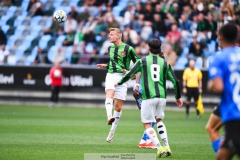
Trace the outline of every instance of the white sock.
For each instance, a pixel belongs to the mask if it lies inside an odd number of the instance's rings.
[[[112,124],[111,130],[115,130],[117,126],[121,116],[122,115],[122,111],[118,112],[114,110],[114,115],[113,115],[115,119],[115,120]]]
[[[105,106],[108,119],[109,118],[113,117],[112,116],[113,100],[114,99],[107,98],[105,101]]]
[[[164,147],[165,146],[168,146],[169,145],[168,142],[168,138],[166,128],[163,122],[161,121],[162,122],[158,122],[157,125],[157,129],[160,136],[163,142]]]
[[[147,134],[151,140],[157,148],[160,148],[161,145],[158,138],[156,133],[154,129],[152,128],[148,128],[145,130]]]

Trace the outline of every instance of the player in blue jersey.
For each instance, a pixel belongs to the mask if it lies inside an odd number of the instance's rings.
[[[222,26],[219,31],[218,37],[220,45],[222,49],[221,54],[215,56],[214,61],[210,63],[209,74],[209,81],[208,88],[214,92],[221,94],[220,111],[221,119],[225,129],[225,133],[224,138],[221,144],[221,146],[217,154],[217,160],[227,160],[231,159],[236,154],[240,157],[240,48],[236,46],[238,38],[238,27],[234,24],[230,23]]]
[[[212,147],[215,153],[217,153],[219,149],[221,141],[221,137],[219,131],[222,126],[222,122],[220,116],[220,106],[218,105],[219,106],[215,106],[213,112],[210,116],[206,126],[206,129],[210,138],[212,145]]]
[[[133,91],[134,89],[133,97],[135,98],[137,105],[138,109],[141,110],[142,98],[142,94],[141,94],[142,92],[141,85],[138,85],[142,82],[138,83],[139,79],[141,82],[140,78],[140,74],[139,73],[136,75],[136,79],[137,83],[135,85]],[[153,143],[150,138],[145,131],[144,132],[140,141],[138,145],[139,148],[146,148],[155,149],[156,147]],[[155,122],[152,122],[151,125],[153,128],[155,124]],[[138,90],[139,88],[139,92]]]

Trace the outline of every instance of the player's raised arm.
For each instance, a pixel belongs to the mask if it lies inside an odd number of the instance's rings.
[[[107,64],[96,64],[96,67],[101,68],[105,68],[106,69],[107,68]]]
[[[140,71],[141,65],[141,60],[138,60],[134,65],[132,69],[124,75],[122,79],[118,82],[118,85],[120,85],[127,81],[135,74]]]

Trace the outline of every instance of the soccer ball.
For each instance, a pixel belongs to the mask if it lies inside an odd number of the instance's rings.
[[[60,70],[54,70],[54,72],[53,73],[55,78],[60,78],[61,76],[61,74]]]
[[[53,15],[54,20],[60,23],[64,22],[65,20],[66,22],[67,16],[67,15],[65,11],[61,10],[56,10]]]

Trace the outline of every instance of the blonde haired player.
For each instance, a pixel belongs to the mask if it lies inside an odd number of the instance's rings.
[[[122,108],[123,104],[126,99],[127,89],[127,83],[123,83],[122,85],[115,86],[115,85],[123,76],[126,71],[129,70],[130,62],[132,60],[134,64],[138,59],[136,55],[135,51],[132,47],[127,44],[122,42],[121,37],[122,39],[122,33],[120,29],[116,28],[110,28],[109,30],[110,32],[108,37],[111,43],[114,43],[108,48],[108,52],[110,60],[109,60],[108,64],[97,64],[96,66],[99,68],[105,68],[108,70],[105,81],[105,87],[106,97],[105,104],[107,115],[107,120],[109,125],[112,125],[109,133],[107,137],[106,141],[110,143],[113,140],[115,132],[116,129],[120,118],[122,114]],[[113,102],[114,100],[114,112],[112,115]]]

